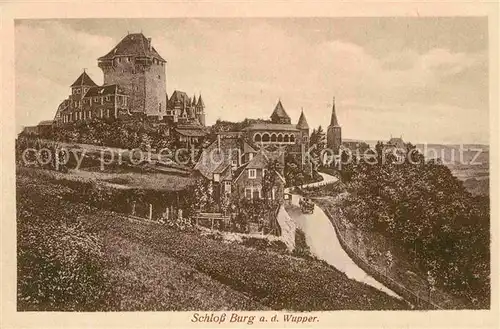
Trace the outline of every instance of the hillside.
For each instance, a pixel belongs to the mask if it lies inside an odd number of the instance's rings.
[[[288,253],[265,250],[257,250],[234,243],[226,243],[202,236],[196,231],[179,231],[154,223],[138,222],[111,212],[97,209],[73,201],[78,191],[60,185],[56,180],[19,172],[17,179],[18,226],[19,278],[18,310],[88,310],[90,302],[93,310],[225,310],[230,309],[253,310],[262,309],[313,310],[362,309],[405,309],[407,305],[367,285],[349,279],[342,273],[321,261],[293,257]],[[72,263],[70,268],[66,268],[64,262],[50,272],[39,271],[36,264],[51,264],[58,259],[59,243],[68,243],[67,239],[60,240],[38,235],[41,231],[50,236],[52,232],[40,228],[67,227],[69,231],[96,238],[98,261],[82,266]],[[84,291],[107,291],[98,301],[96,296],[72,295],[72,288],[84,285]],[[90,280],[83,282],[78,281],[86,267],[95,265],[96,269],[91,272]],[[68,289],[60,293],[61,272],[68,281]],[[70,244],[70,248],[79,248],[79,245]],[[88,257],[83,257],[84,263],[89,261]],[[68,256],[64,250],[64,260]],[[35,284],[39,290],[32,289]],[[84,298],[77,301],[73,298]]]

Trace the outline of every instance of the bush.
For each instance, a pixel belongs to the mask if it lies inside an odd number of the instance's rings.
[[[307,244],[305,234],[301,229],[297,228],[296,230],[295,237],[295,247],[293,251],[293,255],[299,257],[303,257],[307,258],[311,257],[310,249],[308,245]]]
[[[76,214],[80,214],[89,208],[70,205],[58,198],[47,198],[43,200],[32,196],[22,189],[18,195],[18,240],[17,245],[18,259],[18,309],[26,311],[82,311],[105,310],[113,308],[117,302],[114,296],[112,285],[104,270],[104,258],[101,244],[96,236],[84,230],[82,224],[76,218]]]

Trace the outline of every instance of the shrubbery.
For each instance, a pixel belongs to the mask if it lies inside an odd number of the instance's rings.
[[[48,197],[42,200],[22,189],[18,189],[17,209],[18,213],[17,221],[18,235],[17,247],[18,257],[18,309],[34,311],[54,310],[63,311],[81,311],[104,310],[116,307],[111,281],[104,272],[104,258],[101,244],[97,237],[84,229],[77,216],[88,211],[87,207],[71,205],[61,199]]]
[[[345,165],[341,174],[350,194],[341,207],[348,219],[360,229],[379,232],[398,245],[402,246],[414,259],[423,273],[428,273],[436,279],[436,286],[470,300],[474,308],[489,308],[490,288],[489,284],[490,264],[489,202],[487,198],[473,197],[447,167],[434,161],[425,161],[422,155],[414,155],[417,164],[408,163],[398,164],[389,156],[384,164],[370,165],[364,162]]]

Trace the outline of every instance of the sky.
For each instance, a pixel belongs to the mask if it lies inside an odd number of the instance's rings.
[[[237,121],[248,118],[268,118],[279,99],[295,124],[303,109],[311,128],[329,126],[333,96],[344,139],[387,140],[394,135],[415,143],[489,143],[488,64],[488,19],[478,17],[418,18],[209,18],[16,20],[15,28],[16,130],[54,117],[57,107],[69,94],[71,85],[85,68],[95,82],[102,85],[103,75],[97,64],[97,58],[106,54],[128,33],[143,32],[163,58],[167,59],[167,92],[170,96],[175,89],[185,91],[188,95],[201,94],[206,106],[207,125],[219,119]]]

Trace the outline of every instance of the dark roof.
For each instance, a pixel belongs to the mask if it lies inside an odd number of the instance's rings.
[[[91,97],[107,95],[114,94],[118,93],[119,89],[117,84],[112,84],[114,85],[108,85],[91,87],[84,96],[85,97]]]
[[[197,137],[201,137],[206,135],[207,134],[205,131],[198,129],[182,129],[176,128],[175,131],[179,134],[184,136]]]
[[[191,105],[194,106],[196,106],[197,102],[196,104],[196,97],[194,94],[193,96]]]
[[[288,124],[268,123],[257,123],[249,126],[243,129],[244,130],[267,130],[286,131],[298,131],[297,126],[293,124]]]
[[[197,103],[197,107],[205,108],[205,105],[202,99],[201,94],[200,95]]]
[[[188,105],[192,104],[191,103],[191,101],[189,97],[186,92],[175,90],[170,98],[169,102],[179,102],[184,104],[185,103]]]
[[[201,174],[209,179],[212,179],[214,173],[220,173],[226,170],[234,157],[238,156],[238,150],[252,148],[246,144],[248,144],[239,138],[220,138],[220,142],[218,139],[214,141],[204,149],[201,156],[194,169],[199,171]],[[220,148],[221,152],[213,151]]]
[[[271,116],[271,118],[277,117],[278,118],[285,118],[290,119],[290,118],[284,109],[284,108],[280,100],[279,100]]]
[[[391,146],[394,146],[398,148],[404,148],[405,146],[405,144],[402,138],[391,138],[387,144]]]
[[[112,59],[116,56],[129,56],[144,57],[155,58],[164,62],[165,61],[159,54],[154,47],[150,46],[149,43],[150,41],[141,33],[133,33],[126,36],[107,54],[99,58],[99,60],[105,60]]]
[[[303,112],[304,111],[302,111],[298,122],[296,127],[299,129],[309,129],[309,127],[305,116]]]
[[[76,80],[71,86],[71,87],[86,86],[97,86],[97,85],[88,75],[85,71],[76,79]]]
[[[42,120],[44,121],[40,121],[38,124],[38,126],[48,126],[53,124],[53,120]]]
[[[262,152],[262,151],[258,153],[249,161],[247,168],[248,169],[262,169],[266,167],[269,161],[274,160],[280,160],[278,161],[282,162],[282,155],[278,152]]]
[[[334,126],[339,127],[339,126],[336,114],[335,105],[335,98],[333,98],[333,102],[331,118],[330,126]]]

